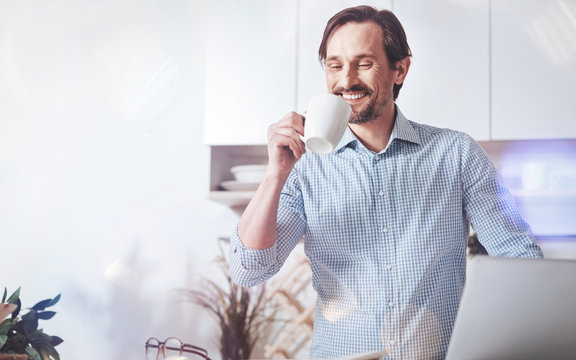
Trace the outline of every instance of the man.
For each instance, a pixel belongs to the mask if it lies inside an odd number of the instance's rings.
[[[463,133],[423,125],[406,120],[394,102],[410,68],[410,52],[402,26],[392,13],[368,7],[357,7],[341,11],[328,22],[319,51],[320,59],[324,63],[328,90],[348,101],[353,109],[349,127],[335,151],[328,156],[307,152],[299,136],[303,134],[304,116],[292,112],[269,128],[269,163],[265,177],[243,215],[231,240],[231,269],[234,280],[245,287],[264,282],[278,271],[296,244],[304,236],[305,251],[311,262],[314,288],[318,294],[311,352],[312,358],[329,358],[390,348],[393,359],[444,358],[465,280],[467,242],[470,223],[490,255],[536,257],[542,256],[528,226],[519,216],[513,200],[491,162],[476,142]]]

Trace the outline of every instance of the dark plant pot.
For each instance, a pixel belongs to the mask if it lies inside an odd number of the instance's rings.
[[[29,360],[28,355],[24,354],[0,354],[0,360]]]

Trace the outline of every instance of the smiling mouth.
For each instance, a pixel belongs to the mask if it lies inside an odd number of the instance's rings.
[[[344,99],[347,100],[357,100],[362,98],[368,95],[368,93],[356,93],[352,94],[348,93],[349,94],[343,93],[338,94]]]

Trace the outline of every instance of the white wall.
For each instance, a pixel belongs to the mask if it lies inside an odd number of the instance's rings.
[[[0,0],[0,291],[5,285],[10,293],[21,285],[23,305],[31,306],[38,301],[62,293],[62,301],[54,308],[58,313],[52,320],[41,323],[47,333],[61,337],[66,341],[57,348],[63,359],[143,359],[144,343],[148,337],[178,336],[186,341],[209,348],[215,356],[215,334],[205,316],[191,306],[176,302],[172,289],[190,285],[198,274],[211,271],[210,262],[217,253],[217,238],[228,233],[237,219],[229,209],[208,200],[209,148],[203,144],[204,9],[201,2],[178,0],[100,0],[30,0],[18,1]]]

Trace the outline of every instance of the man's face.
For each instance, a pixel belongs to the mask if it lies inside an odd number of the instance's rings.
[[[349,123],[357,124],[368,123],[379,117],[388,104],[393,104],[393,87],[397,71],[390,69],[386,54],[383,48],[383,34],[381,29],[375,22],[365,22],[363,23],[348,23],[341,26],[333,32],[327,44],[326,65],[326,80],[329,91],[345,99],[352,106],[352,115]]]

